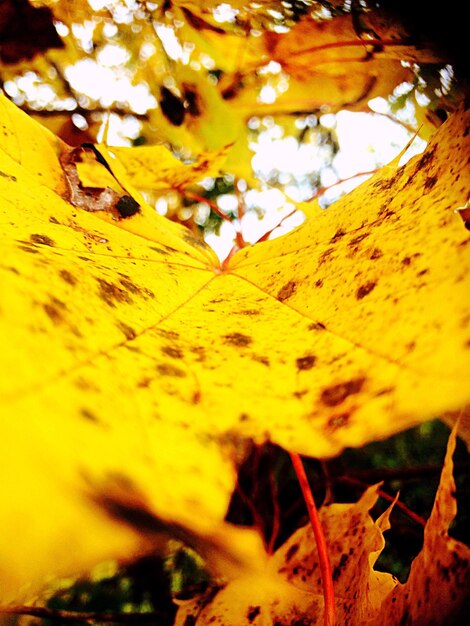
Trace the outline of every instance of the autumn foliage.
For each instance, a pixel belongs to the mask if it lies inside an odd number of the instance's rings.
[[[438,417],[454,424],[433,508],[426,523],[423,544],[405,583],[374,567],[384,547],[395,502],[375,520],[370,513],[382,493],[380,483],[369,487],[352,504],[325,501],[319,513],[331,565],[337,625],[459,624],[469,589],[469,548],[448,533],[457,513],[452,458],[458,435],[468,443],[470,276],[468,213],[469,111],[457,76],[452,90],[442,83],[427,107],[422,106],[426,71],[449,66],[456,58],[388,10],[329,3],[230,2],[228,19],[217,2],[113,3],[108,6],[50,1],[7,3],[0,32],[6,33],[0,58],[5,93],[0,96],[0,264],[1,402],[0,611],[7,613],[23,602],[41,607],[59,578],[81,576],[104,561],[129,562],[150,554],[171,553],[175,543],[199,555],[211,582],[178,604],[176,625],[323,624],[325,619],[323,571],[310,525],[294,528],[279,541],[279,511],[274,508],[271,540],[262,529],[263,513],[252,506],[252,524],[234,524],[227,512],[240,485],[236,475],[257,448],[267,445],[317,460],[333,459],[345,449],[362,447]],[[289,187],[263,178],[253,165],[252,119],[265,116],[281,122],[345,110],[366,111],[372,98],[389,96],[405,82],[418,133],[429,142],[424,151],[401,165],[404,152],[325,210],[317,202],[324,190],[319,178],[308,200],[289,197]],[[80,94],[67,73],[69,68],[88,59],[104,64],[106,48],[113,45],[128,51],[118,68],[132,87],[145,85],[150,98],[143,113],[133,104]],[[281,185],[287,209],[254,245],[247,244],[248,192]],[[108,140],[111,114],[140,123],[139,137],[114,147]],[[230,222],[230,252],[221,260],[203,239],[215,222]],[[34,94],[20,93],[27,72],[35,73],[36,86],[50,84],[56,109],[38,107]],[[232,216],[217,203],[217,185],[226,186],[239,205]],[[302,223],[282,237],[271,236],[290,210]],[[19,11],[31,32],[41,31],[35,48],[18,27]],[[87,128],[74,127],[64,104],[67,97]],[[180,45],[180,57],[168,51],[168,31]],[[200,205],[207,207],[209,218],[199,224]],[[85,45],[85,29],[91,30],[92,47]],[[155,210],[164,199],[166,217]]]

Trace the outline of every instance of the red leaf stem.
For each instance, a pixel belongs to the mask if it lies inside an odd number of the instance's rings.
[[[290,452],[290,457],[301,488],[307,508],[317,548],[322,581],[324,601],[325,605],[324,622],[324,626],[335,626],[335,606],[334,591],[331,567],[326,543],[318,513],[301,458],[297,453]]]

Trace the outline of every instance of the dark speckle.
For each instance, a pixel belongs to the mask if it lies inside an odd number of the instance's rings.
[[[370,293],[371,293],[376,286],[377,285],[376,281],[370,281],[360,286],[358,289],[356,293],[356,299],[360,300],[361,299],[362,299]]]
[[[307,355],[309,356],[300,357],[296,359],[296,363],[298,370],[309,370],[313,368],[315,364],[316,360],[316,356],[312,355]]]
[[[241,413],[239,417],[239,421],[241,422],[245,422],[249,420],[250,418],[250,416],[246,413]]]
[[[186,376],[186,372],[179,368],[171,364],[166,363],[157,365],[157,369],[158,373],[164,376],[168,376],[182,378]]]
[[[342,229],[338,229],[333,236],[330,241],[330,243],[334,243],[335,242],[346,234],[344,230]]]
[[[43,309],[49,317],[55,324],[60,323],[64,321],[64,313],[66,306],[64,302],[55,297],[51,297],[51,300],[43,305]]]
[[[252,358],[253,360],[262,364],[266,366],[267,367],[269,367],[270,363],[269,358],[265,356],[254,354],[252,354]]]
[[[339,564],[334,569],[332,576],[332,578],[334,582],[338,581],[339,578],[347,563],[349,558],[347,554],[343,554],[341,557]]]
[[[116,285],[101,278],[96,278],[99,286],[99,296],[108,306],[115,307],[117,303],[131,303],[132,301],[129,296],[127,291]]]
[[[280,289],[276,297],[282,302],[286,300],[292,296],[295,292],[297,287],[297,284],[293,281],[289,281]]]
[[[55,323],[59,323],[63,321],[63,315],[61,310],[52,304],[51,303],[47,303],[43,305],[44,310],[51,320]]]
[[[349,381],[331,386],[324,389],[321,394],[321,401],[328,406],[336,406],[344,402],[348,396],[359,393],[363,386],[366,379],[363,376]]]
[[[181,359],[183,356],[183,352],[180,347],[170,346],[164,346],[161,348],[161,352],[172,358],[177,359]]]
[[[350,413],[344,413],[332,416],[328,421],[327,426],[329,430],[335,431],[347,425],[348,422],[351,415]]]
[[[411,264],[411,259],[408,255],[407,257],[404,257],[401,262],[403,265],[408,266]]]
[[[326,330],[326,326],[321,322],[316,322],[309,324],[309,325],[307,329],[310,330]]]
[[[134,294],[139,294],[141,290],[139,286],[135,285],[132,281],[127,278],[120,278],[119,281],[123,288]]]
[[[315,287],[318,288],[319,288],[323,286],[323,281],[324,283],[323,279],[318,279],[315,283]]]
[[[118,201],[115,206],[116,209],[121,217],[122,218],[127,218],[132,216],[139,212],[140,212],[140,207],[136,200],[130,196],[124,194]]]
[[[261,607],[259,606],[249,606],[247,614],[247,618],[249,623],[252,623],[255,618],[261,613]]]
[[[90,410],[87,408],[81,408],[80,411],[80,415],[84,418],[90,422],[96,423],[100,422],[99,418]]]
[[[59,224],[59,222],[54,216],[50,216],[49,219],[49,221],[50,223]]]
[[[136,332],[133,328],[126,324],[120,321],[118,321],[116,325],[119,330],[123,333],[127,340],[133,340],[137,336]]]
[[[69,271],[65,269],[63,269],[59,271],[59,276],[67,283],[73,286],[77,283],[77,280],[75,276]]]
[[[169,251],[162,248],[158,248],[153,246],[150,246],[149,248],[154,251],[162,255],[166,256],[170,254],[170,252]]]
[[[428,190],[432,188],[436,183],[438,179],[434,176],[431,176],[427,178],[424,184],[425,189]]]
[[[173,330],[169,330],[164,328],[159,328],[161,329],[157,329],[158,334],[169,339],[175,340],[179,338],[179,332]]]
[[[433,159],[435,150],[435,146],[431,149],[427,150],[418,162],[417,161],[416,167],[416,171],[418,171],[427,167],[429,163]]]
[[[161,87],[160,90],[161,94],[160,103],[161,110],[163,114],[168,120],[172,124],[177,127],[183,125],[185,114],[185,110],[183,101],[166,87]]]
[[[244,347],[248,346],[253,342],[251,337],[241,333],[236,332],[224,336],[224,342],[235,346]]]
[[[18,246],[20,250],[33,254],[38,254],[39,252],[37,249],[31,248],[27,246],[21,245],[19,246]]]
[[[356,245],[362,241],[369,236],[369,233],[363,233],[359,235],[350,240],[349,244],[347,244],[351,247]]]
[[[382,257],[383,256],[383,252],[378,248],[374,248],[371,252],[369,258],[372,260],[376,260]]]
[[[299,548],[299,545],[297,544],[293,544],[295,545],[290,546],[285,555],[285,562],[288,563],[297,552]]]
[[[0,171],[0,176],[7,179],[13,181],[11,182],[15,182],[17,181],[17,177],[13,175],[8,174],[4,173],[6,172]]]
[[[236,314],[243,315],[251,316],[255,316],[260,314],[260,311],[256,309],[243,309],[245,310],[236,311]]]
[[[328,248],[320,255],[319,260],[319,264],[321,265],[329,261],[331,256],[335,250],[333,249],[335,248]]]
[[[49,237],[45,235],[37,234],[31,234],[30,237],[31,242],[38,244],[45,245],[53,247],[55,244],[53,240]]]

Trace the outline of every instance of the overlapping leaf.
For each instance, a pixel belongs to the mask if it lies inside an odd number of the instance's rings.
[[[433,510],[426,527],[423,548],[412,564],[410,576],[406,584],[400,584],[392,575],[375,570],[374,566],[385,544],[383,534],[390,527],[389,518],[392,506],[375,523],[368,513],[377,500],[376,487],[370,487],[356,504],[336,504],[322,507],[320,514],[331,560],[336,602],[335,608],[337,623],[346,626],[361,624],[369,626],[391,625],[410,623],[437,626],[452,623],[461,613],[470,586],[470,548],[448,536],[448,529],[456,514],[455,492],[452,457],[455,447],[455,431],[450,438],[441,480]],[[209,594],[182,604],[177,617],[177,626],[190,623],[196,626],[217,623],[227,626],[273,624],[280,626],[294,624],[323,624],[323,602],[320,571],[315,543],[310,525],[300,529],[269,559],[262,578],[243,577],[233,581],[215,595]]]
[[[468,400],[468,235],[454,210],[465,202],[469,182],[465,167],[468,115],[463,111],[445,126],[425,153],[400,170],[385,170],[342,201],[286,237],[242,251],[226,269],[181,228],[152,213],[143,203],[138,214],[121,220],[106,212],[88,212],[68,204],[67,180],[57,159],[62,146],[7,101],[2,99],[2,147],[0,154],[1,231],[2,235],[0,328],[2,335],[2,413],[1,472],[6,486],[0,516],[0,578],[5,598],[15,594],[23,583],[41,583],[45,574],[77,572],[106,557],[129,558],[153,545],[162,532],[185,539],[220,564],[224,553],[230,570],[246,566],[244,542],[220,541],[221,526],[234,478],[234,468],[252,441],[269,440],[319,458],[385,436],[447,410],[460,409]],[[255,563],[259,554],[255,547],[247,549]],[[19,536],[17,519],[24,521]]]

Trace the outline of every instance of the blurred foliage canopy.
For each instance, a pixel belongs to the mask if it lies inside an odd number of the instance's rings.
[[[422,1],[416,3],[359,1],[267,0],[228,3],[181,0],[154,2],[134,0],[79,0],[73,3],[56,0],[3,0],[1,20],[0,76],[4,90],[15,103],[37,118],[72,146],[99,139],[120,145],[167,146],[183,162],[197,162],[202,154],[219,154],[216,164],[198,187],[190,180],[172,181],[166,190],[154,184],[140,186],[147,199],[171,219],[181,222],[202,235],[219,229],[222,221],[235,222],[239,232],[269,212],[265,232],[284,219],[293,226],[303,219],[303,208],[295,203],[321,193],[335,178],[333,159],[339,148],[333,125],[323,116],[344,110],[372,112],[368,103],[376,97],[389,98],[388,116],[426,139],[456,106],[461,70],[458,23],[449,11],[430,12]],[[304,172],[299,166],[263,165],[254,156],[261,144],[273,148],[278,140],[300,161],[310,163]],[[264,196],[254,192],[275,187],[288,196]],[[452,36],[446,32],[446,24],[452,19]],[[161,151],[150,158],[160,159]]]

